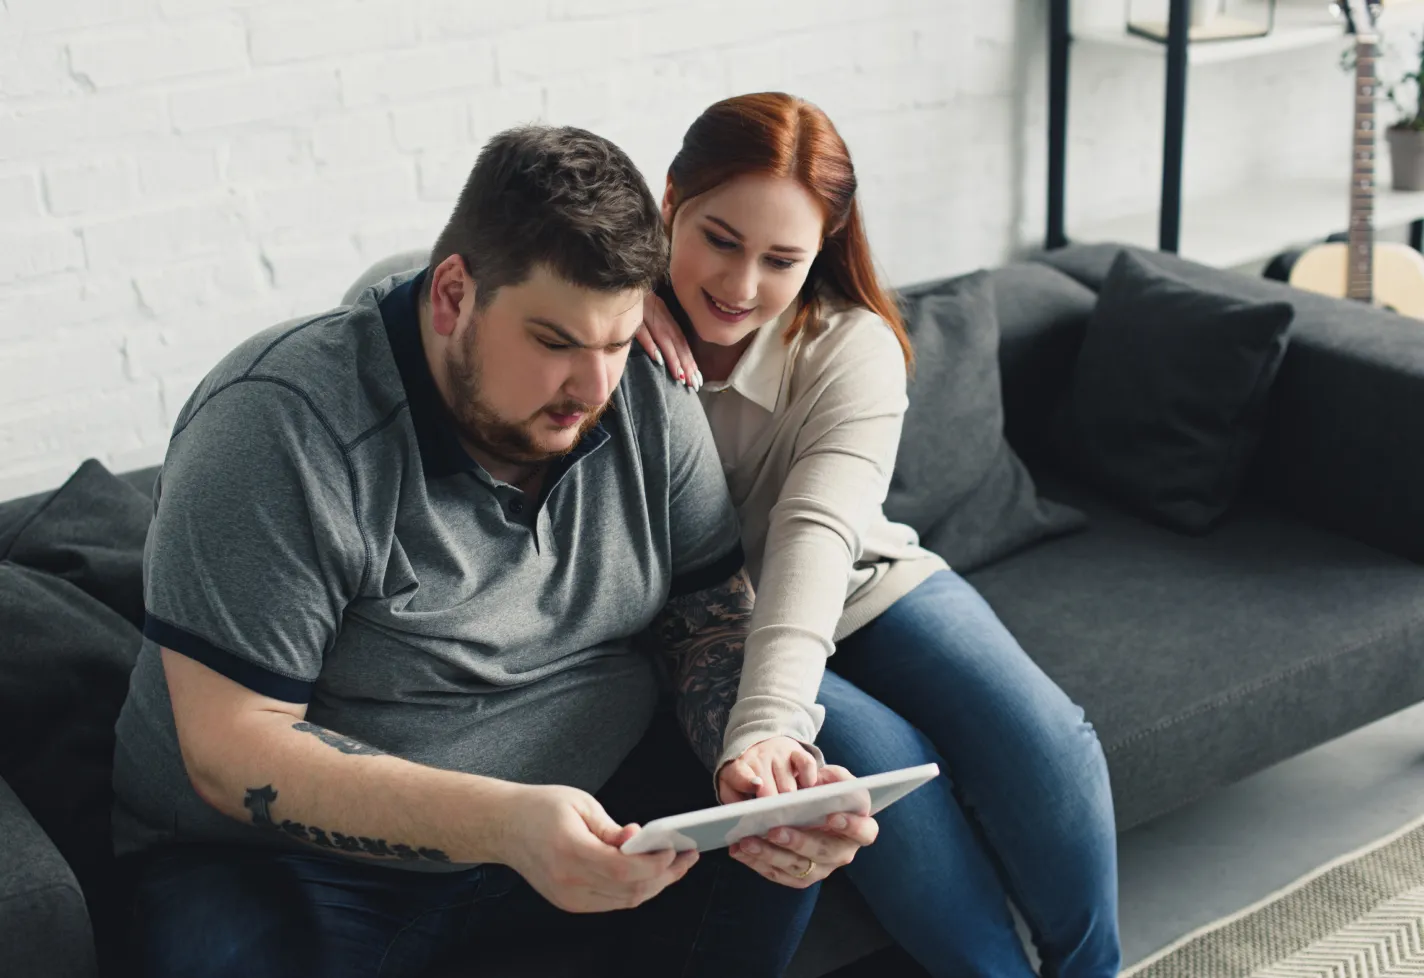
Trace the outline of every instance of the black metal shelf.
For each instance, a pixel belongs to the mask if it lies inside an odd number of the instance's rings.
[[[1191,0],[1170,0],[1167,41],[1164,46],[1166,61],[1164,148],[1159,219],[1159,249],[1175,253],[1179,249],[1181,226],[1181,198],[1188,55],[1188,30]],[[1051,0],[1049,34],[1049,119],[1047,248],[1059,248],[1067,243],[1065,220],[1068,90],[1071,47],[1070,0]]]
[[[1167,41],[1161,45],[1167,62],[1164,101],[1163,159],[1158,220],[1158,250],[1179,252],[1182,226],[1182,191],[1190,17],[1192,0],[1169,0]],[[1069,242],[1066,230],[1066,193],[1068,94],[1072,37],[1069,0],[1050,0],[1048,96],[1048,168],[1046,248],[1061,248]],[[1424,218],[1410,221],[1410,242],[1417,250],[1424,242]]]

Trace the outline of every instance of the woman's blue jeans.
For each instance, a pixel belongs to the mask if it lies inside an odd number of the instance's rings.
[[[943,774],[879,814],[880,836],[845,870],[889,933],[933,975],[1016,978],[1034,973],[1016,933],[1005,898],[1011,899],[1028,925],[1046,977],[1107,978],[1119,970],[1116,834],[1107,766],[1094,728],[1064,692],[1034,664],[979,594],[957,574],[942,570],[838,645],[819,693],[827,715],[817,742],[828,759],[860,776],[934,760]]]

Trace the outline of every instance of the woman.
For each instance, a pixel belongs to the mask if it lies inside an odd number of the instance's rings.
[[[719,101],[693,123],[670,167],[663,207],[673,246],[669,285],[647,301],[641,345],[702,398],[742,523],[745,553],[757,592],[742,681],[719,768],[731,765],[742,792],[768,794],[813,782],[814,766],[799,745],[817,743],[827,759],[860,775],[935,760],[942,777],[880,814],[881,835],[846,870],[888,931],[932,974],[1008,977],[1033,974],[1006,905],[1011,898],[1028,924],[1046,975],[1073,978],[1118,974],[1115,825],[1106,766],[1095,732],[1078,708],[1029,658],[975,591],[883,511],[903,420],[911,347],[895,306],[876,279],[856,199],[856,180],[844,143],[819,108],[787,95],[772,92]]]

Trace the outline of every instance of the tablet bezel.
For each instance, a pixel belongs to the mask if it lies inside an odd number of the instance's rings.
[[[724,847],[739,839],[762,834],[777,826],[802,827],[821,824],[826,817],[837,812],[853,812],[873,815],[939,775],[939,765],[931,763],[699,810],[652,820],[624,843],[620,850],[627,855],[671,849],[682,851],[694,848],[704,852]],[[723,841],[709,845],[705,833],[708,828],[726,822],[731,827],[719,836]],[[808,809],[812,814],[798,815]],[[701,838],[688,834],[695,831]]]

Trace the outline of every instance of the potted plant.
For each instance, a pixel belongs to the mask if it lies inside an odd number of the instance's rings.
[[[1390,151],[1392,170],[1392,185],[1394,189],[1411,191],[1424,190],[1424,111],[1420,105],[1424,100],[1424,38],[1421,38],[1413,69],[1405,73],[1394,83],[1385,86],[1385,95],[1399,116],[1386,132]],[[1401,86],[1406,89],[1407,95],[1402,97],[1400,93]]]

